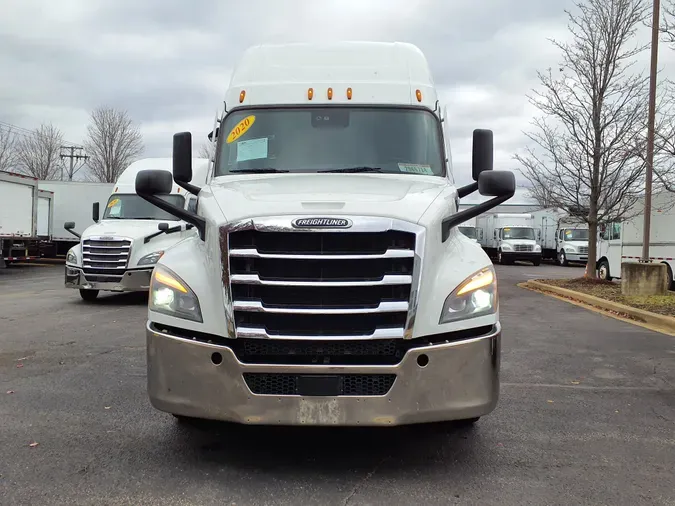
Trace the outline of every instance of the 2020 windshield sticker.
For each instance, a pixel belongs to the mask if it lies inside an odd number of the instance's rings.
[[[108,205],[107,207],[110,208],[114,207],[116,205],[120,202],[119,199],[115,198],[116,199],[111,200]]]
[[[237,154],[236,158],[237,162],[253,160],[258,159],[267,158],[268,154],[268,138],[266,137],[237,142]]]
[[[226,143],[232,143],[244,134],[253,124],[255,120],[255,115],[250,115],[243,119],[231,130],[226,139]]]
[[[399,170],[402,172],[424,175],[434,175],[433,171],[430,165],[398,163]]]

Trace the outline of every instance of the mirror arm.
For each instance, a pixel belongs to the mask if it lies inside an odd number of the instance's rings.
[[[476,205],[470,208],[454,214],[444,219],[441,224],[441,239],[443,243],[448,239],[451,229],[456,226],[487,211],[508,200],[515,194],[510,192],[506,195],[496,197],[482,203]]]
[[[461,187],[457,190],[458,194],[458,196],[460,199],[477,191],[479,186],[478,187],[478,182],[475,182],[468,185]]]
[[[176,181],[175,181],[177,185],[178,185],[190,193],[196,196],[198,196],[199,192],[201,191],[201,187],[199,187],[188,182]]]
[[[79,239],[81,239],[81,235],[74,231],[75,230],[69,229],[64,227],[64,229]]]
[[[205,235],[206,223],[205,219],[184,209],[175,206],[154,195],[139,193],[139,196],[152,204],[176,217],[194,225],[197,229],[201,240],[205,240]]]

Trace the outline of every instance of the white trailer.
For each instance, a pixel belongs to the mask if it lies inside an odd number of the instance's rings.
[[[571,216],[562,209],[554,208],[547,208],[532,212],[535,224],[540,232],[540,244],[542,248],[542,259],[554,259],[561,265],[566,266],[570,262],[581,262],[586,263],[588,259],[588,225],[582,219]]]
[[[626,262],[639,262],[642,256],[644,217],[644,202],[640,201],[634,208],[640,212],[629,219],[602,225],[599,228],[597,247],[597,266],[598,275],[601,279],[610,280],[621,277],[621,263]],[[664,193],[652,196],[652,212],[651,216],[649,257],[652,262],[660,262],[666,264],[671,290],[675,290],[674,274],[675,270],[675,195]]]
[[[39,189],[53,193],[53,214],[51,236],[48,240],[43,240],[41,247],[47,256],[65,256],[68,250],[79,243],[79,238],[69,232],[64,228],[66,223],[74,221],[83,229],[95,223],[92,216],[92,208],[94,203],[101,205],[107,201],[115,186],[113,183],[84,182],[76,181],[39,181]]]
[[[531,262],[536,266],[540,265],[542,256],[540,245],[536,243],[538,238],[535,230],[534,215],[527,213],[491,213],[477,217],[478,239],[480,244],[489,256],[501,264],[508,264],[520,260]]]
[[[38,179],[14,173],[0,171],[0,267],[4,267],[8,262],[31,260],[39,257],[38,220]]]
[[[53,205],[54,193],[46,190],[38,189],[37,223],[37,235],[41,241],[47,241],[51,240],[53,229]]]

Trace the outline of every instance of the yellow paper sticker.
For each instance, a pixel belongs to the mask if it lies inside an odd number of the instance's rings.
[[[507,232],[511,230],[511,229],[510,227],[506,227],[505,229],[504,227],[504,231],[508,231]]]
[[[230,132],[226,140],[227,143],[231,143],[236,140],[244,134],[251,127],[255,120],[255,115],[250,115],[239,122]]]
[[[115,205],[119,203],[119,199],[115,199],[111,200],[107,207],[110,208],[114,207]]]

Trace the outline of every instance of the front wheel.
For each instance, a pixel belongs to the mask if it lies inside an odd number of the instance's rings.
[[[533,260],[533,265],[535,266],[539,266],[541,263],[541,258],[536,258],[538,259]]]
[[[79,291],[82,299],[89,302],[93,301],[98,297],[99,291],[100,290],[92,290],[80,289]]]
[[[601,280],[611,281],[612,279],[609,268],[609,264],[607,260],[601,260],[598,264],[597,268],[598,276]]]
[[[558,255],[558,261],[561,266],[566,266],[568,265],[568,261],[566,257],[565,251],[561,249]]]

